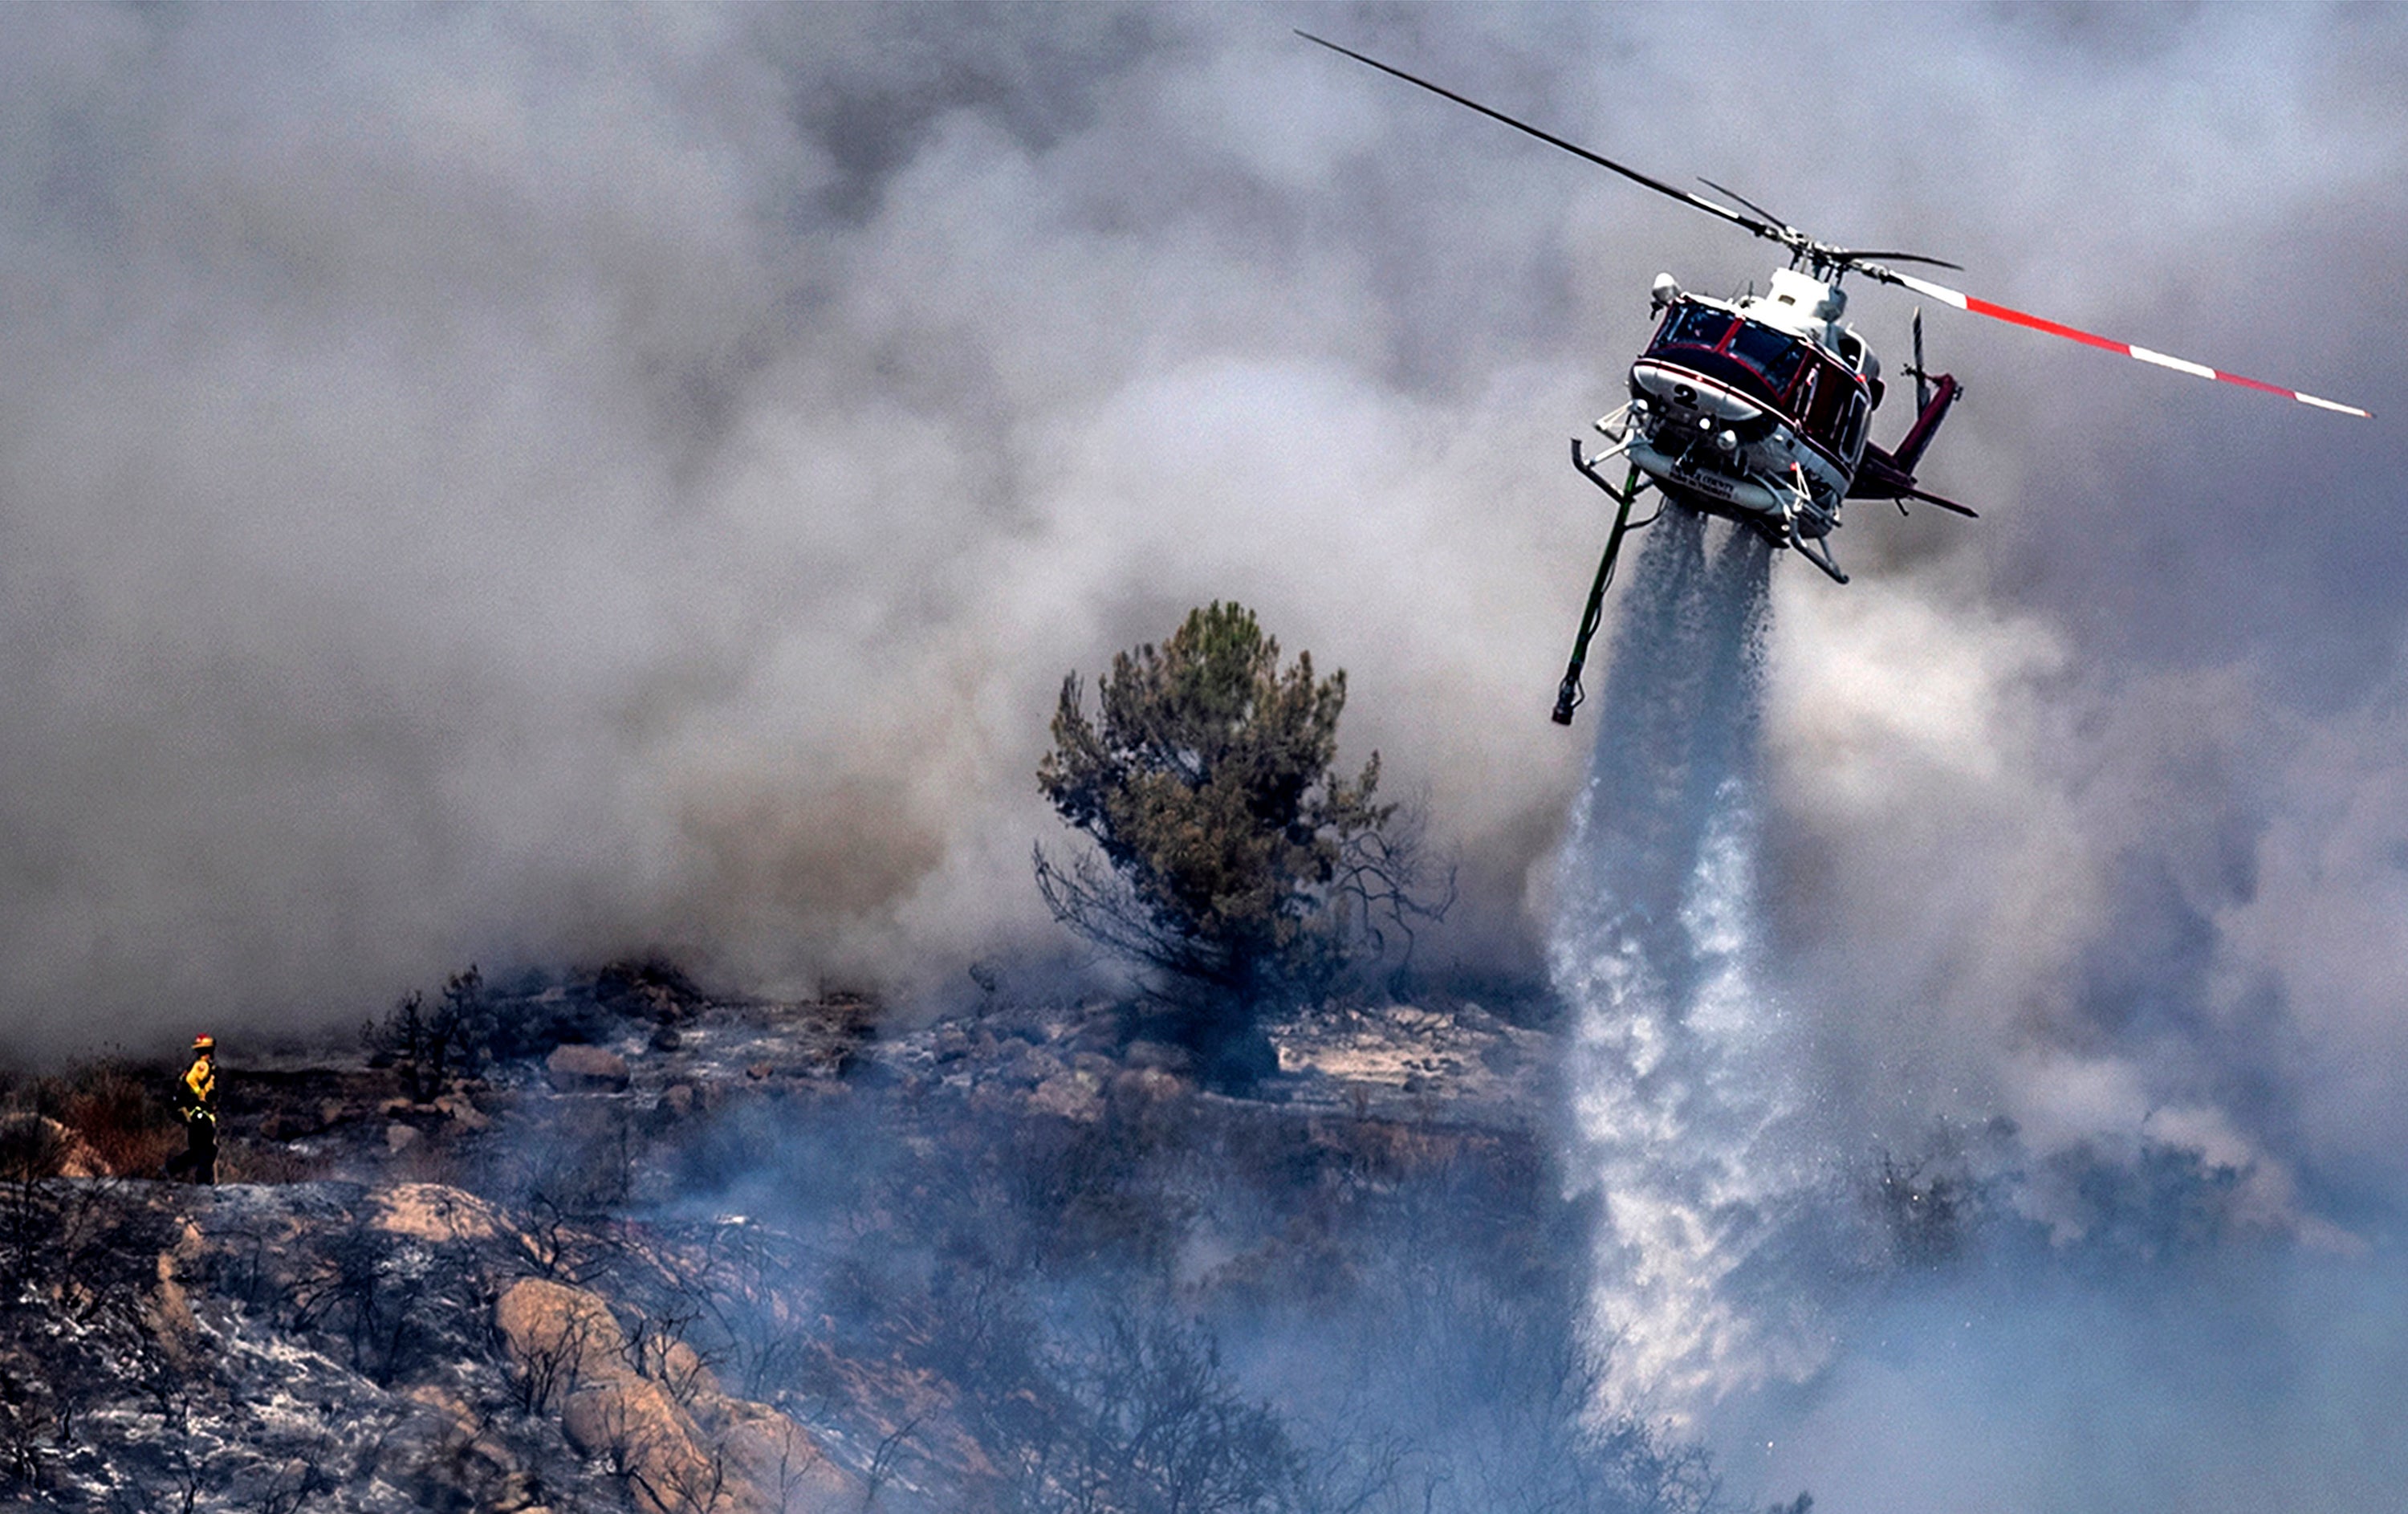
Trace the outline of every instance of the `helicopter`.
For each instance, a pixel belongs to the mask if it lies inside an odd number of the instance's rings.
[[[2216,369],[1981,299],[1890,267],[1907,263],[1962,272],[1960,265],[1912,252],[1854,249],[1815,239],[1727,187],[1699,180],[1744,209],[1671,185],[1400,68],[1300,30],[1297,36],[1443,97],[1783,247],[1789,266],[1772,271],[1766,293],[1722,300],[1686,291],[1668,272],[1654,280],[1650,301],[1660,324],[1628,372],[1628,401],[1594,423],[1607,445],[1593,454],[1577,437],[1571,442],[1572,465],[1617,508],[1550,718],[1566,727],[1585,697],[1580,678],[1625,538],[1658,519],[1665,505],[1727,519],[1805,558],[1840,584],[1849,581],[1828,549],[1844,501],[1860,498],[1922,502],[1970,519],[1976,511],[1918,487],[1914,470],[1965,386],[1925,367],[1920,308],[1912,320],[1916,412],[1899,442],[1887,449],[1870,441],[1868,426],[1886,390],[1877,355],[1845,319],[1847,275],[1900,287],[1946,306],[2091,345],[2175,371],[2281,396],[2323,411],[2371,419],[2367,410]],[[1666,504],[1634,522],[1633,507],[1652,488]],[[1627,472],[1617,484],[1609,469],[1619,458]]]

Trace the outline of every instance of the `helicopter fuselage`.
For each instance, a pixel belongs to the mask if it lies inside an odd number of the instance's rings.
[[[1924,372],[1918,322],[1914,374],[1919,397],[1916,419],[1895,453],[1869,443],[1866,429],[1883,393],[1878,359],[1840,316],[1845,297],[1835,285],[1789,268],[1773,272],[1770,295],[1723,302],[1686,295],[1668,274],[1656,279],[1653,301],[1663,317],[1651,343],[1630,367],[1628,403],[1596,423],[1612,448],[1593,458],[1574,440],[1571,461],[1618,507],[1551,718],[1567,725],[1584,697],[1580,676],[1622,542],[1648,522],[1630,518],[1639,496],[1652,486],[1681,508],[1736,521],[1777,546],[1794,549],[1838,583],[1848,581],[1823,541],[1837,527],[1840,506],[1851,496],[1921,499],[1969,516],[1972,511],[1915,488],[1913,470],[1960,390],[1953,377]],[[1630,476],[1618,486],[1599,467],[1617,455],[1627,459]]]
[[[1856,333],[1838,320],[1845,296],[1830,285],[1785,268],[1773,273],[1771,293],[1729,303],[1682,293],[1668,278],[1657,281],[1656,299],[1664,315],[1654,339],[1629,371],[1630,403],[1598,424],[1637,469],[1680,505],[1749,525],[1785,546],[1828,535],[1863,455],[1868,421],[1880,395],[1877,360]]]

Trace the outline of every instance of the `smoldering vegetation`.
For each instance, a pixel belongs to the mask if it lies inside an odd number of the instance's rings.
[[[1345,1075],[1291,1070],[1245,1101],[1205,1093],[1174,1048],[1131,1037],[1127,1006],[1012,1000],[909,1032],[881,1033],[870,1005],[712,1002],[654,966],[542,987],[479,985],[466,1022],[512,1025],[508,1041],[452,1046],[437,1078],[403,1000],[361,1055],[228,1069],[227,1187],[207,1191],[139,1180],[175,1137],[150,1090],[170,1070],[106,1063],[13,1087],[0,1150],[0,1479],[63,1508],[488,1508],[1111,1511],[1706,1510],[1795,1507],[1822,1477],[1892,1497],[1952,1497],[1977,1487],[2048,1497],[2163,1482],[2201,1422],[2224,1426],[2230,1486],[2195,1489],[2204,1507],[2230,1507],[2236,1488],[2315,1496],[2372,1486],[2384,1456],[2315,1416],[2355,1402],[2398,1363],[2365,1324],[2382,1314],[2386,1264],[2302,1249],[2250,1197],[2250,1174],[2167,1143],[2040,1156],[2010,1123],[1947,1129],[1848,1166],[1759,1259],[1854,1342],[1809,1383],[1714,1406],[1704,1444],[1644,1413],[1602,1414],[1616,1343],[1595,1334],[1597,1201],[1572,1190],[1552,1136],[1517,1117],[1547,1101],[1498,1023],[1457,1004],[1453,1045],[1521,1080],[1507,1103],[1450,1103],[1472,1067],[1398,1077],[1418,1048],[1358,1029]],[[1964,1413],[2024,1448],[2047,1442],[2057,1414],[2142,1391],[2169,1407],[2112,1464],[2021,1461],[2003,1452],[1933,1470],[1914,1450]],[[2255,1413],[2297,1439],[2281,1476],[2242,1470]],[[1748,1451],[1759,1431],[1810,1449],[1769,1467]],[[1334,1045],[1283,1024],[1283,1045]]]
[[[2270,1505],[2338,1509],[2381,1501],[2404,1470],[2398,1445],[2372,1426],[2403,1363],[2395,1322],[2407,1287],[2395,1240],[2295,1223],[2265,1201],[2262,1169],[2207,1159],[2179,1141],[2100,1142],[2042,1155],[2005,1122],[1932,1132],[1910,1153],[1877,1153],[1824,1213],[1824,1229],[1856,1226],[1875,1244],[1852,1254],[1872,1266],[1840,1289],[1810,1250],[1791,1252],[1792,1274],[1828,1301],[1836,1349],[1810,1381],[1726,1401],[1706,1420],[1733,1485],[1808,1483],[1828,1502],[1890,1507],[1976,1502],[2067,1508],[2170,1495],[2195,1508],[2241,1511]]]
[[[846,1361],[905,1363],[960,1391],[951,1412],[997,1463],[981,1497],[1026,1509],[1703,1509],[1721,1507],[1705,1454],[1638,1420],[1600,1422],[1595,1392],[1606,1358],[1583,1333],[1584,1205],[1562,1198],[1562,1180],[1535,1130],[1463,1127],[1398,1110],[1292,1107],[1213,1097],[1159,1068],[1097,1060],[1115,1041],[1110,1017],[1082,1027],[1008,1015],[938,1050],[936,1066],[818,1106],[748,1108],[680,1153],[670,1188],[690,1204],[739,1209],[761,1254],[810,1277],[830,1339],[765,1368],[803,1398],[828,1396]],[[923,1484],[953,1477],[942,1436],[929,1434],[893,1448],[896,1477]],[[1080,1073],[1100,1080],[1094,1100],[1067,1119],[1043,1111]]]
[[[881,1031],[871,1005],[712,1001],[655,964],[543,985],[454,974],[446,993],[405,997],[349,1057],[318,1052],[225,1071],[224,1187],[206,1190],[143,1181],[173,1135],[156,1105],[122,1098],[169,1071],[112,1064],[16,1086],[0,1184],[0,1475],[16,1492],[68,1508],[410,1507],[1001,1511],[1172,1514],[1176,1511],[1708,1510],[1730,1508],[1703,1449],[1641,1418],[1600,1419],[1596,1389],[1612,1358],[1584,1327],[1589,1204],[1566,1196],[1516,1032],[1468,1004],[1444,1020],[1470,1068],[1402,1075],[1422,1046],[1359,1015],[1338,1074],[1291,1068],[1244,1101],[1205,1092],[1180,1049],[1133,1036],[1135,1005],[1003,998],[913,1031]],[[1452,1103],[1447,1086],[1479,1074],[1511,1096]],[[1301,1026],[1283,1027],[1297,1046],[1338,1045]]]

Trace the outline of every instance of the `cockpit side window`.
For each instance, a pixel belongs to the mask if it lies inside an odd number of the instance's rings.
[[[1844,457],[1853,458],[1860,446],[1870,409],[1865,394],[1859,390],[1852,396],[1840,439],[1841,451]]]

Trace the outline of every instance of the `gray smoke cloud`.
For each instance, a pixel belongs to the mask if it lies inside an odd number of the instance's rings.
[[[1051,826],[1027,784],[1054,684],[1218,595],[1254,602],[1283,639],[1354,674],[1353,740],[1381,748],[1469,853],[1482,937],[1522,938],[1578,757],[1510,714],[1544,704],[1598,522],[1557,458],[1563,432],[1611,400],[1656,265],[1708,286],[1757,277],[1760,251],[1509,133],[1295,41],[1289,22],[1338,32],[1665,172],[1727,177],[1828,234],[1956,254],[1985,295],[2383,407],[2397,389],[2389,236],[2401,197],[2401,27],[2386,12],[2010,10],[1921,18],[1673,11],[809,7],[567,13],[408,8],[302,14],[49,7],[10,15],[0,196],[11,358],[4,407],[8,1017],[351,1007],[471,956],[691,946],[758,973],[896,973],[1037,927],[1021,856]],[[2346,424],[1964,318],[1933,317],[1934,357],[1975,384],[1929,471],[1987,520],[1851,521],[1852,593],[1784,573],[1774,731],[1797,887],[1777,887],[1799,949],[1905,1019],[1917,962],[2000,1025],[2080,1019],[2135,916],[2185,914],[2214,938],[2194,975],[2244,1000],[2249,976],[2363,1052],[2381,1045],[2362,963],[2389,959],[2378,919],[2309,947],[2284,921],[2379,910],[2393,863],[2379,821],[2399,689],[2393,427]],[[1824,109],[1767,73],[1780,57],[1838,58],[1882,84]],[[1880,338],[1905,303],[1875,291],[1858,303]]]
[[[933,983],[977,955],[1054,942],[1025,875],[1028,843],[1055,830],[1030,781],[1057,682],[1226,597],[1350,678],[1349,751],[1378,749],[1464,858],[1467,899],[1442,952],[1534,964],[1563,816],[1586,754],[1543,723],[1601,525],[1562,439],[1614,401],[1657,268],[1717,291],[1763,278],[1765,250],[1629,185],[1290,36],[1299,24],[1416,69],[1675,181],[1710,175],[1829,238],[1955,258],[1976,294],[2162,350],[2374,408],[2369,425],[1941,310],[1927,313],[1932,361],[1972,385],[1925,473],[1985,518],[1850,516],[1846,591],[1778,563],[1766,738],[1773,955],[1815,1029],[1814,1078],[1843,1147],[1911,1146],[1933,1122],[2010,1117],[2036,1154],[2150,1140],[2236,1172],[2262,1229],[2341,1252],[2381,1244],[2408,1186],[2408,534],[2400,529],[2408,21],[2381,7],[849,7],[155,8],[79,5],[0,13],[0,1033],[36,1052],[224,1023],[340,1023],[461,965],[674,949],[740,983]],[[1855,314],[1899,368],[1911,299],[1862,289]]]
[[[1459,357],[1489,339],[1380,252],[1422,217],[1411,157],[1388,158],[1376,98],[1287,36],[1281,13],[975,7],[669,8],[586,14],[394,8],[355,15],[34,7],[10,15],[0,206],[11,360],[0,432],[6,565],[5,1020],[36,1048],[189,1019],[343,1020],[466,959],[538,960],[667,946],[751,985],[941,977],[997,942],[1053,939],[1025,877],[1027,843],[1054,829],[1031,782],[1054,685],[1215,597],[1245,598],[1287,642],[1354,672],[1354,737],[1448,818],[1487,898],[1464,937],[1513,949],[1523,871],[1549,836],[1570,755],[1504,747],[1473,714],[1543,685],[1576,563],[1556,557],[1561,496],[1499,486],[1500,469],[1589,407],[1592,373],[1557,349],[1469,373]],[[1518,236],[1530,286],[1471,302],[1526,328],[1556,298],[1555,214]],[[1463,290],[1498,281],[1426,250]]]
[[[1348,736],[1427,800],[1470,885],[1454,949],[1529,962],[1580,752],[1539,726],[1599,524],[1560,439],[1612,398],[1656,267],[1710,288],[1760,278],[1761,249],[1519,137],[1295,40],[1291,23],[1336,34],[1662,173],[1728,180],[1824,235],[1956,256],[1985,296],[2385,409],[2397,392],[2404,28],[2384,10],[2005,8],[1930,16],[1586,8],[1027,7],[273,12],[29,7],[7,17],[0,273],[11,353],[0,405],[5,1018],[17,1038],[62,1043],[193,1015],[344,1017],[469,959],[533,959],[668,946],[751,981],[918,981],[1048,930],[1024,880],[1026,844],[1054,827],[1028,783],[1055,682],[1226,596],[1354,679]],[[2097,1108],[2193,1108],[2287,1163],[2399,1181],[2390,964],[2397,959],[2401,534],[2388,517],[2397,428],[2344,422],[1940,311],[1932,355],[1974,386],[1927,472],[1985,521],[1851,519],[1852,591],[1778,575],[1775,909],[1874,1125],[2003,1103],[2037,1121],[2078,1065]],[[1907,300],[1867,291],[1857,314],[1898,364]]]

